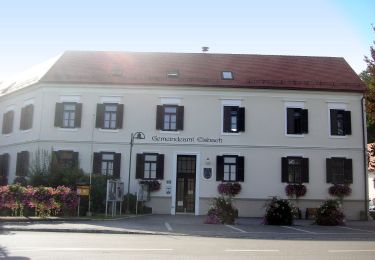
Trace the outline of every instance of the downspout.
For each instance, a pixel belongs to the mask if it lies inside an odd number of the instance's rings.
[[[366,113],[365,106],[365,98],[364,95],[361,99],[361,108],[362,114],[361,112],[362,118],[362,126],[363,146],[363,160],[364,180],[365,184],[364,191],[365,198],[364,196],[365,209],[364,216],[365,220],[369,220],[368,215],[369,210],[368,187],[368,180],[367,153],[367,142],[366,138],[367,138],[366,124],[365,111]]]

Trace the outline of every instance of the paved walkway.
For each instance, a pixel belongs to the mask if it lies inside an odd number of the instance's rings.
[[[185,235],[216,237],[251,238],[274,239],[309,239],[318,240],[322,239],[335,240],[341,239],[348,240],[375,240],[375,221],[349,221],[346,226],[327,227],[314,225],[312,220],[296,220],[294,226],[270,226],[262,224],[262,219],[258,218],[238,218],[236,225],[214,225],[204,224],[205,216],[181,215],[172,216],[170,215],[146,215],[144,216],[133,216],[121,219],[109,220],[62,221],[43,221],[21,222],[4,222],[0,223],[0,233],[12,231],[34,231],[57,232],[107,233],[132,234]]]

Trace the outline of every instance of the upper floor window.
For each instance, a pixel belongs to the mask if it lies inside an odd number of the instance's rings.
[[[17,154],[16,172],[16,176],[26,176],[28,175],[29,167],[29,152],[27,151],[23,151],[18,153]]]
[[[223,132],[228,133],[233,133],[244,132],[245,130],[245,109],[244,107],[234,106],[224,106],[223,109]]]
[[[82,105],[81,103],[71,102],[65,102],[61,103],[56,103],[55,114],[55,124],[54,122],[55,127],[68,128],[77,128],[81,127]]]
[[[234,79],[233,72],[231,71],[222,71],[222,79],[227,80],[232,80]]]
[[[327,183],[340,184],[348,184],[353,183],[352,159],[348,159],[339,157],[334,157],[332,158],[327,158],[326,161],[326,177]]]
[[[244,180],[244,158],[243,156],[231,155],[225,155],[223,156],[217,156],[217,169],[216,180],[219,181],[236,181],[243,182]]]
[[[97,106],[96,125],[97,128],[108,129],[121,129],[123,124],[123,104],[111,103],[106,103],[102,104],[98,104]]]
[[[9,168],[9,163],[10,157],[8,153],[6,153],[1,155],[0,156],[0,186],[3,186],[8,184]]]
[[[4,134],[8,134],[12,133],[13,129],[14,112],[15,111],[11,110],[3,114],[3,118],[2,133]]]
[[[29,104],[21,109],[20,130],[26,130],[32,128],[33,120],[33,116],[34,106],[33,104]]]
[[[287,107],[287,134],[303,134],[308,133],[308,111],[307,109]]]
[[[309,181],[309,169],[308,158],[298,157],[283,157],[282,160],[282,182],[293,183],[308,183]]]
[[[330,132],[332,136],[340,136],[351,135],[351,113],[350,111],[346,111],[342,109],[330,109]]]
[[[106,176],[112,176],[116,178],[120,178],[121,157],[121,153],[105,152],[102,152],[98,153],[94,153],[93,170],[94,174],[100,174]]]
[[[183,130],[184,112],[184,108],[183,106],[171,105],[158,105],[157,108],[157,116],[156,129],[166,131],[174,131]]]
[[[163,179],[164,175],[164,154],[150,153],[145,153],[141,154],[137,154],[136,178],[139,179]]]
[[[54,156],[57,163],[60,167],[67,168],[71,168],[78,167],[78,157],[79,153],[77,152],[72,151],[68,150],[60,150],[54,152]]]

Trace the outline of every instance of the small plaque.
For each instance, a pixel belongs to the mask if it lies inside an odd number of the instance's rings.
[[[183,201],[178,201],[177,204],[177,206],[183,206]]]
[[[207,180],[211,178],[212,176],[212,168],[204,168],[203,171],[203,175],[204,179],[208,179]]]

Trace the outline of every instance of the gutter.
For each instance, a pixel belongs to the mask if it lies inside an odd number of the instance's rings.
[[[364,220],[369,220],[368,212],[369,212],[368,190],[368,181],[367,152],[367,135],[366,124],[365,111],[366,113],[365,104],[365,98],[364,95],[361,99],[362,123],[363,151],[363,163],[364,181],[365,185],[364,190],[364,196],[365,194],[364,201],[365,205],[364,210],[365,208]]]

